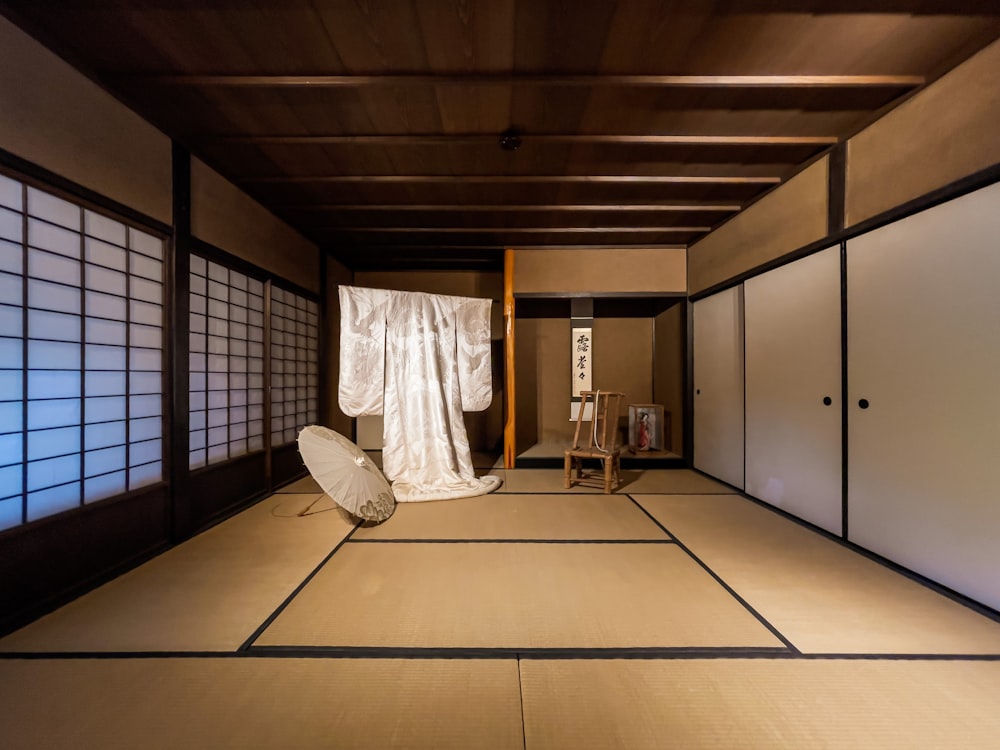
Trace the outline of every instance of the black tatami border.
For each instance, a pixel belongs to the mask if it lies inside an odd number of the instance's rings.
[[[588,492],[573,492],[569,490],[549,491],[501,491],[494,493],[501,496],[510,495],[552,495],[576,497],[623,497],[634,492],[634,494],[645,495],[722,496],[727,496],[741,493],[734,489],[726,492],[716,492],[638,491],[628,490],[627,485],[617,488],[624,491],[607,495],[599,490]]]
[[[733,492],[720,494],[739,497],[821,536],[848,550],[868,559],[965,607],[991,620],[1000,623],[1000,611],[991,608],[956,591],[854,543],[773,505],[748,494],[744,491],[695,468],[692,471],[732,488]],[[656,493],[636,493],[643,495]]]
[[[350,544],[508,544],[590,544],[595,545],[674,544],[674,539],[533,539],[517,538],[509,539],[497,538],[493,539],[475,538],[400,538],[396,539],[351,539]]]
[[[524,693],[523,689],[524,683],[521,671],[521,659],[519,655],[517,658],[517,670],[519,694],[520,713],[522,733],[522,749],[527,750],[527,734],[525,718],[524,701]]]
[[[359,521],[344,538],[339,541],[334,548],[306,577],[237,650],[241,652],[246,651],[290,604],[297,596],[311,581],[327,563],[350,539],[363,523]]]
[[[731,596],[792,652],[797,654],[801,653],[778,629],[765,618],[731,587],[723,579],[695,554],[630,494],[625,495],[658,527],[666,534],[695,562],[701,567]]]
[[[413,660],[446,659],[473,660],[507,659],[530,660],[597,660],[626,659],[656,661],[685,660],[731,660],[855,661],[958,662],[1000,662],[1000,654],[953,653],[796,653],[782,647],[766,648],[729,647],[701,648],[686,647],[666,648],[595,648],[591,649],[459,648],[341,647],[251,646],[245,651],[124,651],[90,652],[0,652],[0,661],[76,661],[127,660],[270,659],[390,659]]]
[[[252,647],[250,651],[254,656],[280,658],[344,658],[367,659],[505,659],[564,660],[641,659],[696,659],[786,657],[795,655],[783,647],[652,647],[568,648],[482,647],[396,647],[313,646],[309,647],[289,646]]]

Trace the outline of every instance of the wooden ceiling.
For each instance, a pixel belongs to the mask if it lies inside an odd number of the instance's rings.
[[[995,0],[425,0],[112,0],[107,2],[2,0],[1,11],[352,268],[492,265],[503,247],[581,246],[684,246],[699,238],[881,114],[1000,36],[1000,3]],[[501,150],[500,134],[513,128],[521,137],[520,149]]]

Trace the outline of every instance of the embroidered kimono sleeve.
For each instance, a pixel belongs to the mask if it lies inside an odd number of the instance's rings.
[[[384,385],[386,310],[388,299],[387,293],[382,290],[343,286],[339,287],[341,313],[340,352],[340,366],[338,399],[341,410],[350,417],[382,414]]]
[[[491,334],[490,329],[491,301],[487,299],[461,298],[456,310],[456,333],[457,363],[463,411],[481,411],[489,407],[492,400],[491,354]]]

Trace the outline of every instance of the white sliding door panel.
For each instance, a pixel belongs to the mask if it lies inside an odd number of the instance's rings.
[[[746,490],[749,494],[836,534],[841,534],[842,518],[840,251],[833,247],[745,281],[746,411]]]
[[[962,197],[852,240],[848,245],[849,423],[849,539],[992,607],[1000,608],[1000,395],[1000,183]],[[870,404],[866,410],[859,407],[862,398]]]
[[[744,485],[743,289],[740,285],[694,303],[694,467],[741,489]]]

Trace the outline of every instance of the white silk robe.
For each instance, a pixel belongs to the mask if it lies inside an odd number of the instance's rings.
[[[458,498],[485,494],[499,488],[501,479],[492,475],[476,478],[462,412],[486,409],[492,401],[490,318],[491,300],[340,286],[341,324],[339,406],[349,417],[384,414],[383,441],[383,473],[392,483],[396,501],[405,502]]]

